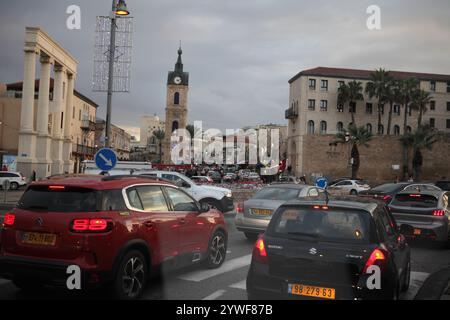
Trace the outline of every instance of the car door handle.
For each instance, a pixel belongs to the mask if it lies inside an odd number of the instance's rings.
[[[145,224],[144,225],[149,228],[153,227],[154,225],[152,221],[147,221],[143,223]]]
[[[186,223],[186,219],[184,218],[180,218],[179,221],[180,224],[185,224]]]

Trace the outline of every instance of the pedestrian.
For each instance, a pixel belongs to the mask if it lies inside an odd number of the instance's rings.
[[[411,175],[410,174],[408,181],[409,182],[414,182],[413,176]]]
[[[33,170],[31,180],[32,182],[36,181],[36,172],[37,171]]]

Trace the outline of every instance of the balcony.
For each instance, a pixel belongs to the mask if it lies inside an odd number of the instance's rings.
[[[298,117],[298,112],[291,107],[291,108],[286,109],[285,112],[285,119],[294,119]]]
[[[94,156],[96,152],[96,148],[83,145],[77,144],[76,147],[75,153],[79,154],[80,155],[90,156]]]
[[[81,122],[80,128],[83,130],[90,131],[95,131],[95,122],[91,121],[87,119],[83,119]]]

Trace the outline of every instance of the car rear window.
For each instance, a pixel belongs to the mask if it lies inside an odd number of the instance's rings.
[[[298,197],[300,189],[286,188],[264,188],[257,192],[252,198],[253,199],[279,200],[286,201],[294,199]]]
[[[433,208],[437,207],[438,203],[438,197],[436,196],[424,194],[397,194],[392,201],[390,205],[397,206],[409,207],[428,208]]]
[[[371,189],[371,191],[380,192],[387,192],[385,193],[393,192],[402,187],[403,186],[398,184],[392,183],[390,184],[385,184],[377,186]]]
[[[329,208],[330,209],[316,209],[313,206],[309,207],[288,207],[282,208],[276,213],[269,226],[267,234],[290,238],[311,238],[312,240],[336,242],[367,243],[370,238],[370,218],[368,213],[361,210]]]
[[[53,212],[86,212],[109,211],[118,211],[126,209],[121,190],[104,190],[100,191],[86,188],[70,187],[64,187],[64,189],[50,189],[46,186],[35,186],[28,189],[23,195],[18,204],[18,208],[26,210],[41,210]]]

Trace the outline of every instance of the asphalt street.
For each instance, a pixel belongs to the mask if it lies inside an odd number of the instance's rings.
[[[234,222],[234,214],[227,214],[226,218],[229,228],[229,238],[227,260],[218,270],[208,270],[200,266],[196,266],[176,271],[151,280],[148,284],[143,299],[204,300],[246,300],[245,281],[251,258],[253,243],[247,240],[243,234],[235,229]],[[413,299],[421,286],[429,275],[450,265],[450,251],[430,243],[416,243],[410,243],[412,250],[412,263],[411,286],[407,293],[402,294],[402,299]],[[103,291],[96,291],[88,293],[73,292],[57,289],[47,288],[37,293],[25,293],[16,288],[12,283],[0,278],[0,299],[98,299],[109,298],[108,293]]]

